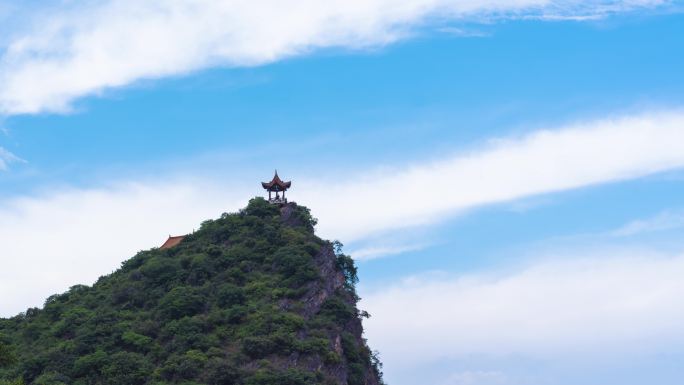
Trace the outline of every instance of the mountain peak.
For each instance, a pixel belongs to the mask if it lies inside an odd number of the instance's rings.
[[[253,198],[243,210],[203,222],[199,230],[186,236],[173,246],[143,251],[123,263],[119,270],[101,278],[91,287],[80,285],[72,287],[68,292],[50,297],[42,309],[31,309],[13,318],[0,320],[0,355],[5,347],[6,361],[0,356],[0,384],[18,379],[27,384],[45,385],[74,384],[142,385],[181,384],[301,385],[318,384],[376,385],[382,383],[377,356],[371,352],[362,336],[362,319],[365,313],[358,310],[355,290],[356,268],[352,259],[342,253],[340,244],[319,239],[314,233],[315,220],[307,208],[292,202],[276,206],[262,198]]]

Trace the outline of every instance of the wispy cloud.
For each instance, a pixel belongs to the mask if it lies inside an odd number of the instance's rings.
[[[649,233],[668,230],[684,227],[684,210],[669,210],[660,213],[653,217],[645,219],[641,219],[630,222],[610,233],[612,236],[621,237],[632,236],[645,233]]]
[[[681,326],[684,322],[684,307],[679,305],[684,294],[684,255],[636,254],[615,254],[597,252],[593,254],[576,255],[570,259],[547,259],[516,270],[458,276],[448,278],[416,277],[404,283],[363,295],[362,307],[374,314],[366,323],[367,334],[373,345],[382,352],[386,367],[412,365],[441,359],[485,355],[495,356],[520,355],[541,359],[565,357],[575,362],[624,355],[661,353],[681,350],[684,343]]]
[[[439,32],[450,35],[461,37],[487,37],[491,36],[491,33],[482,31],[475,29],[458,28],[458,27],[449,26],[445,27],[439,29]]]
[[[10,163],[21,162],[25,162],[24,160],[18,157],[4,148],[0,147],[0,171],[5,170],[7,170],[8,166]]]
[[[350,252],[356,260],[367,260],[405,253],[408,252],[422,250],[428,246],[424,244],[401,244],[399,245],[377,245],[353,250]]]
[[[284,1],[262,0],[241,1],[229,0],[170,0],[162,2],[146,0],[109,0],[101,1],[52,2],[30,12],[16,6],[0,8],[2,43],[6,48],[0,62],[0,114],[10,114],[69,111],[74,100],[85,95],[97,94],[109,88],[123,86],[139,80],[179,75],[214,66],[254,66],[308,53],[324,47],[358,48],[388,44],[409,36],[419,27],[434,20],[471,21],[506,18],[577,19],[603,17],[609,14],[665,5],[663,0],[594,0],[590,1],[506,0],[410,0],[406,1],[378,0],[319,1],[311,0]]]
[[[679,112],[648,114],[587,122],[549,130],[542,130],[517,138],[494,139],[489,145],[434,162],[425,162],[402,168],[390,168],[348,179],[344,186],[337,185],[334,204],[330,204],[329,185],[336,181],[301,181],[298,196],[309,205],[320,218],[331,218],[331,221],[321,221],[320,228],[323,233],[350,240],[391,229],[434,223],[477,206],[514,200],[530,196],[615,181],[625,180],[684,166],[684,114]]]

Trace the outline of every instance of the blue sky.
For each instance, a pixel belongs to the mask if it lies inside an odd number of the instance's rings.
[[[158,246],[168,234],[188,233],[204,219],[241,208],[276,168],[294,184],[289,198],[314,209],[321,236],[340,239],[360,264],[362,305],[374,316],[365,323],[370,345],[381,352],[389,385],[601,384],[678,384],[684,373],[680,365],[684,352],[681,274],[684,270],[684,72],[684,16],[677,1],[439,1],[293,2],[287,7],[269,1],[248,3],[170,1],[162,7],[143,1],[49,2],[18,5],[0,0],[0,258],[6,266],[0,274],[0,316],[11,316],[76,283],[91,283],[140,249]],[[104,250],[100,245],[113,237],[119,241]]]

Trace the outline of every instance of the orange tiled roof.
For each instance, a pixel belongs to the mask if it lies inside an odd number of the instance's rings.
[[[186,236],[184,235],[182,236],[169,236],[169,237],[165,243],[159,248],[161,249],[169,249],[176,246],[182,242],[182,241]]]

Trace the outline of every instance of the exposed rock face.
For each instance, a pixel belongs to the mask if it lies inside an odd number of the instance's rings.
[[[306,225],[302,221],[297,215],[297,210],[298,206],[295,202],[291,202],[281,206],[280,209],[281,215],[281,219],[283,223],[289,226],[301,226]]]
[[[337,264],[337,256],[334,251],[332,244],[326,244],[314,257],[316,268],[321,279],[311,283],[307,286],[307,290],[301,300],[304,305],[300,312],[306,319],[310,319],[321,311],[322,305],[331,297],[341,294],[346,304],[356,310],[357,299],[354,293],[345,290],[346,278]],[[322,361],[309,362],[309,370],[324,370],[332,377],[336,378],[338,384],[348,384],[348,375],[349,369],[343,362],[326,368]],[[298,207],[296,203],[291,202],[281,207],[281,218],[284,224],[295,227],[307,226],[297,215]],[[359,346],[366,346],[366,342],[363,338],[363,329],[361,319],[357,316],[350,320],[347,324],[343,325],[343,331],[352,335]],[[332,350],[340,356],[345,356],[341,333],[330,334]],[[363,385],[379,385],[381,381],[375,368],[369,368],[365,373]],[[281,308],[287,308],[291,305],[291,301],[282,301]],[[288,364],[297,365],[297,356]]]
[[[304,314],[309,317],[319,312],[324,301],[331,297],[336,291],[342,289],[345,283],[345,277],[339,270],[336,265],[336,257],[331,246],[326,246],[313,258],[322,280],[311,284],[304,298],[305,308]],[[350,297],[349,303],[355,306]]]
[[[331,247],[325,247],[315,258],[320,273],[323,279],[311,287],[304,298],[305,305],[303,315],[310,318],[311,316],[320,312],[321,306],[327,299],[331,297],[343,287],[345,283],[344,275],[335,267],[335,255]],[[343,326],[344,331],[353,335],[358,345],[365,346],[366,342],[363,338],[363,328],[360,318],[356,317]],[[345,365],[341,364],[336,367],[331,368],[330,375],[336,377],[339,384],[348,384],[347,374],[349,370]],[[332,336],[332,348],[338,355],[345,356],[345,353],[342,346],[341,335],[338,333]],[[367,385],[377,385],[380,383],[376,372],[370,367],[366,374],[364,384]],[[357,299],[347,293],[345,299],[348,305],[356,308]]]

